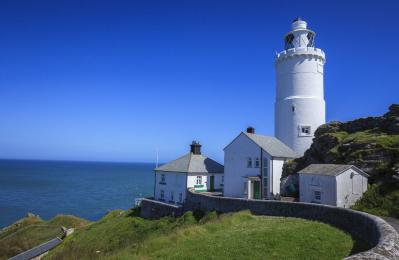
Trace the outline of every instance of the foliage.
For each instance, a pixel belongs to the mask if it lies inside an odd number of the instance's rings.
[[[373,214],[383,216],[389,216],[399,218],[399,183],[380,183],[378,184],[370,185],[367,191],[363,196],[352,208],[358,210],[367,212]]]

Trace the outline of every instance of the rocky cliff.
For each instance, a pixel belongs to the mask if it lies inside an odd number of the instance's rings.
[[[283,176],[286,176],[294,174],[308,165],[314,163],[332,163],[353,164],[370,174],[369,183],[375,183],[379,181],[390,180],[399,170],[399,104],[394,104],[389,107],[389,111],[380,117],[374,117],[362,118],[344,123],[336,121],[320,126],[315,133],[315,137],[311,146],[305,153],[303,157],[288,162],[284,165]]]

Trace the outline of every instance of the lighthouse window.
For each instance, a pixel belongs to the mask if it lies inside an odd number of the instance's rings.
[[[295,48],[294,47],[293,43],[294,37],[294,35],[292,34],[288,34],[285,38],[285,49]]]
[[[296,108],[293,104],[292,108],[292,112],[295,112]]]
[[[301,133],[304,135],[310,135],[311,133],[311,127],[309,126],[301,126]]]
[[[314,47],[314,34],[310,32],[307,34],[308,42],[307,47]]]

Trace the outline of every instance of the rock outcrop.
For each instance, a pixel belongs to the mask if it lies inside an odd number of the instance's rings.
[[[382,116],[378,117],[374,117],[362,118],[347,122],[338,122],[336,121],[320,126],[315,133],[315,137],[311,146],[305,153],[303,157],[285,163],[283,173],[283,177],[290,175],[295,174],[300,170],[313,163],[333,163],[352,164],[370,174],[369,182],[372,183],[387,179],[391,179],[399,170],[399,104],[394,104],[389,107],[389,111]]]

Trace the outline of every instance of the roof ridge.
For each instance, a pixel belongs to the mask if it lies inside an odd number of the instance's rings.
[[[189,155],[189,161],[187,167],[187,172],[191,171],[190,170],[191,163],[192,159],[192,154],[194,153],[190,152]]]

